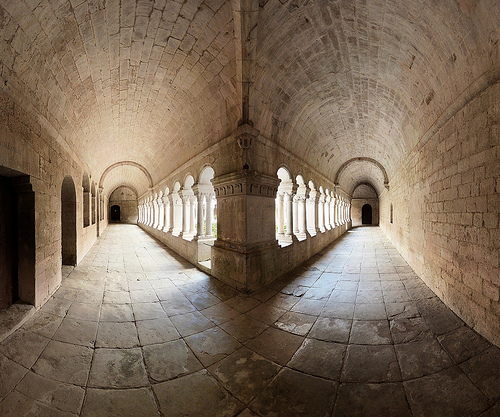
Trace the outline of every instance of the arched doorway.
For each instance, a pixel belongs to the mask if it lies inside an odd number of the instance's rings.
[[[364,224],[371,225],[372,223],[372,207],[370,204],[366,204],[362,206],[362,222],[363,226]]]
[[[18,215],[18,202],[17,195],[10,178],[0,176],[0,311],[12,305],[18,298]]]
[[[76,224],[76,214],[77,210],[75,185],[71,176],[66,176],[63,181],[61,192],[61,213],[62,235],[62,265],[68,265],[75,266],[77,262],[77,248],[76,241],[77,237]]]
[[[118,205],[112,205],[111,208],[111,221],[121,222],[120,221],[120,206]]]

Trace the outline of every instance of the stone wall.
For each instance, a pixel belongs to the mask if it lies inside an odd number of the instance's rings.
[[[496,344],[500,345],[500,305],[499,301],[500,273],[499,265],[500,249],[499,211],[500,201],[500,82],[475,93],[445,121],[422,143],[414,149],[391,180],[390,191],[385,191],[380,195],[381,217],[381,226],[390,239],[416,272],[435,292],[438,296],[472,327]],[[393,224],[390,223],[391,203],[393,207]]]
[[[34,116],[25,108],[31,109],[29,104],[14,100],[7,92],[0,91],[0,170],[3,174],[16,178],[19,206],[19,214],[24,219],[23,226],[19,232],[23,240],[21,257],[23,262],[19,267],[19,295],[21,301],[40,307],[54,292],[59,286],[62,278],[61,271],[62,259],[61,244],[61,193],[63,180],[66,175],[71,176],[75,186],[77,205],[77,259],[79,263],[97,239],[97,224],[83,228],[83,203],[82,180],[83,174],[88,168],[65,142],[51,123],[42,116]]]

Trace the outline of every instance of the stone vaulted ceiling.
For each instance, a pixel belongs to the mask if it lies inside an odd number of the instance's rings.
[[[391,177],[415,145],[441,120],[456,100],[479,81],[499,77],[500,2],[495,0],[354,0],[350,1],[296,0],[225,1],[221,0],[0,0],[0,72],[5,83],[1,88],[15,98],[32,116],[45,118],[60,136],[86,163],[96,179],[111,165],[121,161],[134,161],[147,169],[156,183],[192,157],[233,132],[242,116],[241,82],[248,82],[249,118],[262,133],[332,179],[340,166],[351,158],[366,157],[379,161]],[[235,29],[237,10],[258,10],[251,19],[252,52],[249,69],[237,62],[243,44]],[[344,188],[350,192],[357,183],[371,180],[378,191],[382,185],[371,163],[361,164],[343,177],[350,181]],[[109,188],[124,183],[136,186],[140,195],[147,183],[139,169],[125,168],[127,180],[121,179],[116,170],[107,180]]]

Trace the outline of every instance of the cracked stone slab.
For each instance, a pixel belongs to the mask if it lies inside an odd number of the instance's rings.
[[[171,416],[200,417],[198,416],[215,417],[232,417],[236,415],[244,409],[244,405],[230,395],[227,391],[223,389],[215,379],[205,371],[201,371],[196,373],[178,378],[173,380],[153,385],[153,390],[157,396],[161,411],[164,415]],[[185,400],[189,397],[189,401]]]

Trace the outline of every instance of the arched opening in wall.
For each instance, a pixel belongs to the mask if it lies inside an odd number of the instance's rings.
[[[217,227],[216,204],[215,191],[211,182],[214,176],[214,171],[212,167],[206,165],[200,173],[198,184],[194,187],[194,191],[197,197],[197,228],[198,250],[198,261],[201,266],[211,270],[211,249],[217,236]]]
[[[17,195],[10,178],[0,176],[0,311],[13,304],[18,298],[18,217],[17,219],[18,208]]]
[[[369,204],[364,204],[362,207],[362,224],[365,225],[371,225],[372,223],[372,206]]]
[[[177,180],[174,184],[172,192],[172,203],[173,209],[172,213],[173,217],[172,234],[174,236],[179,236],[182,231],[183,217],[183,212],[182,200],[179,193],[180,193],[181,185]]]
[[[91,195],[90,180],[88,174],[84,173],[83,175],[82,184],[83,200],[82,198],[83,204],[83,227],[88,227],[90,224],[91,214],[90,210],[91,204]]]
[[[28,304],[35,304],[35,212],[35,193],[32,187],[30,176],[0,166],[0,311],[18,301]]]
[[[110,194],[109,201],[109,221],[132,224],[137,224],[139,212],[138,211],[138,203],[137,194],[135,190],[128,186],[119,186]]]
[[[352,192],[351,207],[351,214],[352,226],[355,227],[368,224],[375,225],[379,225],[379,198],[376,190],[369,182],[362,182],[357,185]],[[369,209],[364,207],[368,205],[371,209],[371,217],[365,212]]]
[[[76,216],[77,211],[76,196],[76,189],[72,177],[68,175],[63,180],[61,191],[61,219],[62,233],[61,237],[62,253],[62,264],[64,265],[75,266],[77,262],[77,239]]]
[[[111,207],[110,220],[113,222],[120,222],[120,206],[118,205],[112,205]]]
[[[94,224],[96,223],[96,219],[97,215],[96,210],[96,199],[97,195],[96,192],[96,188],[95,183],[92,183],[91,190],[91,223]]]
[[[306,224],[307,230],[310,236],[315,236],[319,230],[317,227],[316,204],[317,204],[318,192],[315,187],[315,185],[311,179],[308,183],[309,192],[309,196],[306,203]]]
[[[293,228],[292,222],[293,214],[293,202],[292,198],[294,185],[289,172],[286,168],[280,167],[277,172],[277,175],[280,181],[275,201],[275,216],[276,238],[280,246],[284,247],[289,245],[293,242],[292,238]]]
[[[188,174],[185,178],[181,192],[181,196],[183,209],[182,219],[183,217],[182,228],[182,235],[183,239],[191,241],[196,234],[197,204],[197,199],[192,188],[194,184],[194,179],[192,175]]]
[[[298,187],[296,194],[294,198],[293,207],[293,211],[297,210],[297,216],[293,215],[293,232],[296,236],[299,241],[305,240],[307,238],[306,229],[307,224],[306,219],[306,207],[307,191],[307,187],[303,178],[300,174],[296,178],[296,182]]]

